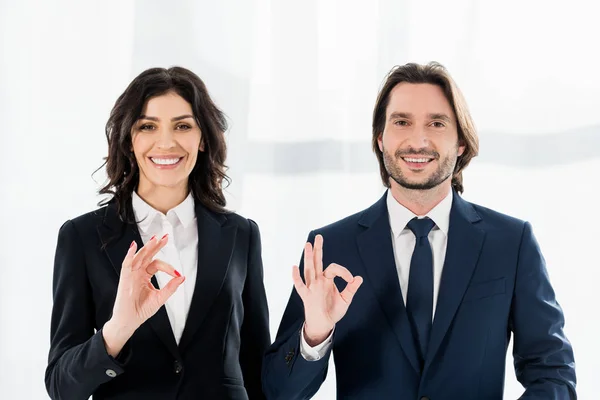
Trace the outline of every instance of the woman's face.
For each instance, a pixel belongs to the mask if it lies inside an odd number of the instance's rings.
[[[166,94],[150,98],[144,106],[141,115],[132,128],[132,141],[133,151],[140,171],[138,190],[146,192],[151,191],[160,187],[167,188],[188,190],[188,178],[195,165],[199,151],[204,151],[201,131],[195,120],[191,105],[174,91]]]

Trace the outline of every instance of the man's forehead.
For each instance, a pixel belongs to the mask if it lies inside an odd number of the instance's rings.
[[[400,83],[394,87],[390,93],[390,98],[388,102],[387,114],[396,113],[407,113],[419,116],[431,114],[447,114],[453,117],[454,113],[450,104],[443,91],[439,86],[431,84],[422,84]]]

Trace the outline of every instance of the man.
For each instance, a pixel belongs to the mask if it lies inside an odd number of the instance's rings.
[[[463,191],[462,172],[478,151],[478,139],[463,97],[444,67],[434,62],[427,65],[408,64],[392,70],[379,94],[373,116],[373,148],[378,158],[382,180],[388,190],[379,201],[366,210],[310,233],[300,268],[293,267],[294,287],[275,341],[266,354],[263,369],[263,387],[268,399],[308,399],[315,394],[325,378],[330,354],[335,354],[338,399],[501,399],[503,395],[506,352],[512,332],[514,343],[514,361],[517,378],[526,389],[522,399],[576,399],[573,349],[563,333],[564,320],[530,224],[463,200],[460,195]]]

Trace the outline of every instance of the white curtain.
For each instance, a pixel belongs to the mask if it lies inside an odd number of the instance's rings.
[[[370,149],[371,115],[376,95],[386,73],[396,64],[437,60],[445,65],[463,90],[480,133],[481,152],[465,173],[465,198],[531,222],[548,263],[550,276],[566,315],[566,332],[574,346],[581,399],[600,397],[594,380],[600,365],[597,289],[600,265],[597,248],[599,237],[600,97],[598,5],[586,0],[561,1],[391,0],[365,1],[317,0],[298,2],[270,0],[234,1],[134,1],[0,0],[0,132],[2,137],[0,231],[0,398],[46,399],[43,378],[49,344],[52,270],[57,231],[62,222],[94,208],[103,173],[90,177],[107,153],[103,128],[114,101],[133,77],[148,67],[180,65],[196,71],[230,119],[228,171],[234,183],[226,190],[230,208],[257,221],[262,232],[265,275],[273,338],[292,287],[291,266],[298,262],[307,232],[367,207],[383,193],[376,161]],[[507,357],[506,398],[517,398],[523,390],[514,377],[510,349]],[[329,375],[315,399],[333,399],[335,394],[335,365],[331,362]]]

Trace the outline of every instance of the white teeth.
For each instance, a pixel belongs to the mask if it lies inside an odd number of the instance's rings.
[[[179,163],[180,158],[164,159],[166,158],[152,158],[150,159],[154,162],[153,163],[161,165],[172,165],[177,163],[178,161]]]
[[[430,159],[426,158],[404,158],[404,160],[408,162],[419,163],[424,163],[430,161]]]

